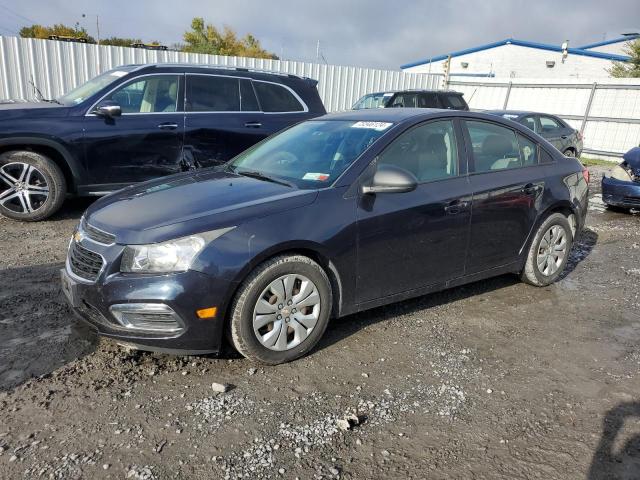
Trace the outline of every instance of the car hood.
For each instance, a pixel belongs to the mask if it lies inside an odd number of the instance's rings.
[[[634,147],[623,155],[623,159],[626,164],[630,166],[635,171],[640,171],[640,147]]]
[[[203,170],[158,179],[129,187],[102,198],[92,205],[85,214],[85,220],[91,225],[116,236],[116,242],[120,244],[137,244],[154,243],[205,231],[239,225],[250,219],[264,217],[287,209],[298,208],[313,202],[317,195],[317,190],[302,190],[262,180],[214,170]]]
[[[56,116],[68,114],[69,107],[55,103],[47,102],[28,101],[20,100],[0,100],[0,120],[11,119],[22,117],[31,117]]]

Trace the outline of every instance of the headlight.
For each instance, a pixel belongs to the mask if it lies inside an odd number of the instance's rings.
[[[632,179],[628,171],[619,165],[616,165],[612,170],[609,178],[613,178],[617,180],[626,181],[632,181]]]
[[[236,227],[229,227],[155,244],[126,246],[123,255],[120,268],[120,272],[131,273],[161,273],[180,272],[188,270],[192,262],[207,244]]]

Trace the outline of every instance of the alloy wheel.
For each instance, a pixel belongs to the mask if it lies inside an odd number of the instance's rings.
[[[552,225],[544,234],[539,244],[536,261],[540,273],[546,276],[550,276],[557,272],[566,257],[568,250],[567,233],[563,227],[559,225]]]
[[[276,351],[285,351],[296,347],[306,339],[314,329],[318,321],[321,308],[321,299],[316,285],[308,278],[299,274],[287,274],[274,280],[266,287],[258,298],[253,315],[253,328],[257,339],[266,348]]]
[[[49,186],[43,173],[32,165],[20,162],[11,162],[0,167],[0,206],[17,213],[29,213],[34,212],[43,206],[46,202],[49,196]]]

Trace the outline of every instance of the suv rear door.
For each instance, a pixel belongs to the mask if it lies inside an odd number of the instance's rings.
[[[95,192],[111,191],[125,185],[181,171],[181,153],[184,127],[183,96],[184,75],[180,73],[163,73],[137,76],[117,87],[92,106],[86,114],[83,123],[84,130],[83,145],[85,166],[89,174],[90,191],[95,184]],[[122,114],[116,117],[103,117],[92,113],[96,107],[106,101],[112,101],[120,106]]]
[[[286,85],[274,82],[263,80],[252,79],[252,83],[257,96],[258,102],[264,114],[262,120],[262,133],[266,136],[270,135],[292,125],[311,118],[317,116],[319,113],[310,113],[307,105],[297,93],[290,87]]]
[[[569,146],[570,142],[568,138],[568,134],[564,125],[554,118],[550,116],[543,115],[539,115],[540,129],[539,134],[555,146],[558,150],[562,151]]]

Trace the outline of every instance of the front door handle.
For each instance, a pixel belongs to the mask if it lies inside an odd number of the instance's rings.
[[[526,194],[527,195],[536,195],[540,188],[539,186],[532,183],[529,183],[522,188],[522,192]]]
[[[453,200],[444,207],[444,211],[448,214],[453,215],[458,214],[464,211],[468,207],[469,203],[468,201]]]
[[[168,130],[173,130],[178,128],[178,124],[176,123],[164,122],[166,123],[162,123],[157,126],[159,129]]]
[[[569,137],[566,135],[562,135],[561,137],[562,139],[566,139]]]
[[[245,127],[250,128],[261,128],[262,124],[259,122],[246,122],[244,125]]]

